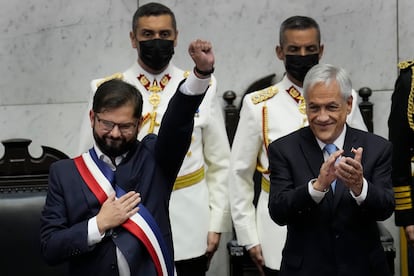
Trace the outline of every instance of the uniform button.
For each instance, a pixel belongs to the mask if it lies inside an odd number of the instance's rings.
[[[112,237],[116,239],[118,236],[117,232],[113,231],[112,233]]]
[[[338,235],[337,233],[335,236],[335,239],[339,239],[340,237],[339,233]]]
[[[111,269],[114,270],[116,269],[116,265],[115,264],[111,264]]]

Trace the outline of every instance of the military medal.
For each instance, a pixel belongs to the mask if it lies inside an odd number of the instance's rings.
[[[305,115],[306,113],[306,103],[304,98],[298,90],[292,85],[289,89],[286,90],[286,91],[298,104],[298,109],[301,114]],[[303,118],[301,127],[305,126],[305,125],[307,122],[307,117]]]
[[[152,84],[144,74],[140,74],[137,78],[144,88],[151,93],[149,97],[149,102],[153,108],[152,112],[146,115],[146,119],[144,123],[148,122],[150,119],[150,125],[147,133],[154,133],[154,128],[160,125],[160,123],[156,121],[157,112],[156,111],[161,99],[159,93],[162,92],[165,87],[168,83],[171,78],[170,74],[165,74],[161,79],[159,84],[155,78]]]

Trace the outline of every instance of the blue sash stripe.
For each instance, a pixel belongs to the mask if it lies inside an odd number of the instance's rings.
[[[142,203],[137,204],[139,208],[138,212],[144,219],[148,224],[152,230],[159,243],[162,252],[166,261],[166,265],[168,273],[168,275],[174,275],[174,262],[171,257],[169,251],[167,247],[160,229],[157,223],[150,213]],[[91,148],[89,151],[91,157],[94,161],[97,166],[112,185],[115,175],[113,170],[103,161],[99,159],[94,148]],[[118,198],[122,196],[126,193],[121,187],[115,184],[114,189]],[[172,260],[169,262],[167,261]]]
[[[89,151],[91,157],[94,161],[103,174],[113,186],[114,182],[113,184],[114,177],[115,175],[113,170],[103,161],[99,159],[96,152],[94,148],[91,148]]]

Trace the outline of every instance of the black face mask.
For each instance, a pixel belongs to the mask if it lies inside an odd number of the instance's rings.
[[[307,55],[303,56],[299,55],[286,55],[285,58],[286,56],[285,68],[288,74],[298,81],[303,82],[306,74],[314,65],[318,64],[319,60],[319,54],[310,54],[312,55]]]
[[[160,70],[166,66],[170,61],[174,53],[174,40],[153,39],[155,40],[139,41],[139,48],[140,50],[139,55],[144,64],[152,69],[156,70]]]

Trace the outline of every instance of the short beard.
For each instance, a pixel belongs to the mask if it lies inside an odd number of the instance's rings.
[[[122,142],[117,146],[111,145],[107,143],[105,139],[106,134],[102,137],[99,137],[95,130],[93,130],[93,135],[96,143],[100,150],[106,155],[110,158],[115,158],[124,154],[131,150],[135,143],[136,138],[129,141],[123,138],[119,139]]]

